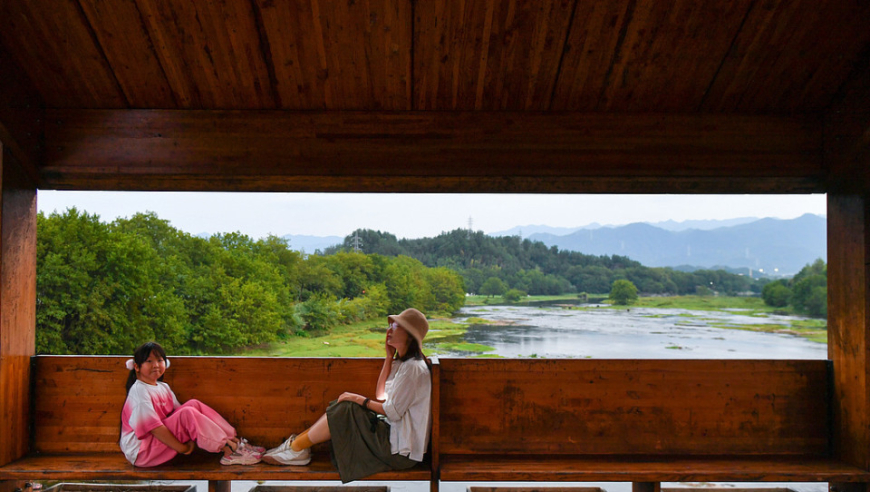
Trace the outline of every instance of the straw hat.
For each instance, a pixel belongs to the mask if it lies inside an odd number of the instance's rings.
[[[429,325],[424,314],[418,310],[413,308],[405,309],[400,315],[389,315],[387,320],[391,323],[396,322],[412,336],[416,339],[422,352],[422,342],[429,330]]]

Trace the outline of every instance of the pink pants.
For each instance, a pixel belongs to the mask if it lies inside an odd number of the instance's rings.
[[[182,443],[194,440],[198,447],[209,452],[220,452],[229,439],[236,436],[236,431],[230,424],[213,409],[195,399],[191,399],[180,406],[163,421],[164,426]],[[176,456],[177,452],[150,434],[140,442],[140,450],[136,460],[135,466],[144,467],[156,466],[166,462]]]

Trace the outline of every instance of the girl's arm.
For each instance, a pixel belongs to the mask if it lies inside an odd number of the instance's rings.
[[[160,441],[180,454],[188,455],[194,450],[195,446],[194,442],[190,441],[186,443],[182,443],[164,426],[162,425],[150,431],[153,436]]]

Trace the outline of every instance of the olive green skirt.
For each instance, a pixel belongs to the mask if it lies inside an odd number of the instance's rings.
[[[339,472],[341,480],[344,484],[379,472],[407,469],[419,463],[404,456],[391,453],[390,434],[390,425],[378,418],[377,414],[353,402],[346,401],[340,403],[332,402],[326,411],[332,446],[332,459]]]

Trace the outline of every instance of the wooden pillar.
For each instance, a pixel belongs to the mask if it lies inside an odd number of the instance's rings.
[[[36,286],[36,186],[16,161],[11,152],[0,143],[0,466],[20,457],[28,451],[29,441],[30,358],[35,352]]]
[[[870,246],[870,201],[868,195],[829,193],[828,198],[828,335],[828,354],[834,365],[834,380],[832,441],[834,457],[865,469],[870,469],[870,379],[870,321],[868,307],[870,303],[870,266],[868,253]]]

